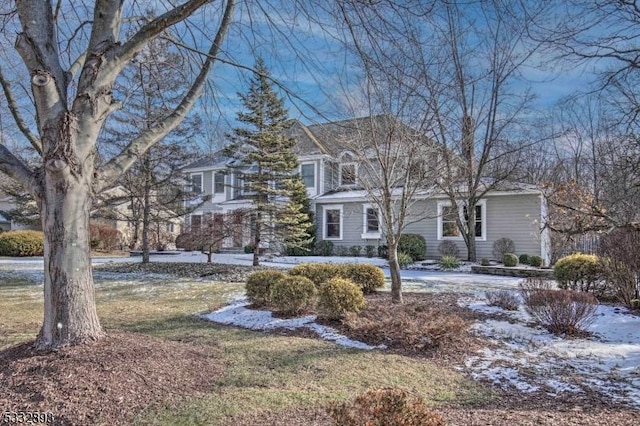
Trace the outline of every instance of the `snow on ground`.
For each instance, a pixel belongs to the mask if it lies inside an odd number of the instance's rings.
[[[311,315],[287,319],[274,317],[270,311],[248,309],[246,299],[239,299],[224,307],[207,315],[203,315],[202,318],[222,324],[239,326],[253,330],[269,331],[279,329],[296,330],[294,329],[305,328],[314,332],[321,338],[326,340],[333,341],[342,346],[353,348],[368,350],[375,349],[384,349],[384,346],[372,346],[359,341],[353,340],[345,336],[340,334],[333,328],[316,323],[316,315]]]
[[[486,320],[475,323],[473,329],[490,340],[492,344],[466,360],[466,365],[475,379],[486,379],[503,388],[514,387],[523,392],[543,391],[553,395],[563,392],[581,393],[590,390],[599,392],[614,400],[640,407],[640,316],[632,314],[624,308],[600,305],[593,323],[588,329],[593,335],[589,338],[566,339],[552,334],[542,328],[531,324],[531,318],[521,305],[519,311],[511,312],[487,305],[480,295],[459,300],[461,305],[483,312],[501,312],[508,316],[511,321]]]

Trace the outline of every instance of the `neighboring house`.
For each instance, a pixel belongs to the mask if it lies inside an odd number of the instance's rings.
[[[14,221],[7,218],[2,215],[1,211],[11,211],[17,208],[17,205],[12,197],[8,195],[0,188],[0,228],[2,231],[17,230],[40,230],[39,221],[36,222],[39,224],[33,225],[25,224]],[[12,183],[10,178],[2,173],[0,173],[0,186],[5,185],[11,185]],[[35,215],[34,219],[38,217]]]
[[[362,177],[355,153],[346,148],[342,142],[361,135],[359,121],[372,119],[364,118],[305,126],[297,121],[289,132],[298,142],[296,149],[300,163],[298,171],[306,185],[311,200],[317,226],[317,241],[332,241],[335,246],[377,246],[386,244],[377,206],[372,203],[368,193],[359,182]],[[492,258],[493,241],[503,237],[513,239],[518,254],[540,255],[548,262],[548,238],[543,226],[546,215],[546,205],[542,192],[533,186],[518,184],[502,184],[499,189],[488,192],[477,207],[477,258]],[[212,196],[184,220],[186,227],[200,225],[205,214],[228,213],[238,209],[251,209],[251,202],[242,191],[241,175],[252,170],[234,170],[230,159],[220,151],[211,158],[203,158],[187,166],[184,170],[190,177],[193,191]],[[403,232],[422,234],[427,242],[427,255],[431,258],[439,258],[438,247],[442,241],[449,240],[457,244],[462,255],[466,255],[466,246],[449,211],[451,204],[449,197],[432,188],[426,188],[415,197],[411,222]],[[239,248],[251,242],[248,226],[245,234],[225,242],[222,246]],[[383,119],[382,115],[373,119]]]
[[[92,212],[92,222],[104,224],[116,229],[120,232],[122,246],[132,249],[140,249],[142,244],[142,213],[140,205],[134,208],[131,198],[121,186],[117,186],[102,193],[96,207]],[[151,250],[162,249],[175,249],[175,238],[182,232],[182,220],[174,213],[166,208],[160,209],[152,208],[151,214],[152,218],[149,231],[149,242]]]

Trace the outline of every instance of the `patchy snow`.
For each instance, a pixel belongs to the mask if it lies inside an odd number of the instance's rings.
[[[222,324],[239,326],[253,330],[259,330],[268,331],[278,329],[282,329],[293,330],[301,328],[305,328],[314,332],[323,339],[333,341],[342,346],[353,348],[368,350],[375,349],[384,349],[384,346],[371,346],[359,341],[353,340],[339,333],[333,328],[316,323],[316,315],[311,315],[287,319],[274,317],[270,311],[248,309],[246,298],[234,301],[230,304],[218,310],[206,315],[202,315],[202,318]]]
[[[387,267],[388,263],[387,260],[376,257],[369,258],[367,257],[335,256],[277,256],[265,259],[266,263],[288,264],[295,265],[301,263],[308,263],[312,262],[325,263],[355,263],[372,264],[381,267]]]
[[[594,322],[588,329],[593,337],[571,339],[553,335],[543,328],[532,324],[532,320],[521,305],[519,311],[508,311],[489,306],[477,296],[460,299],[459,303],[477,311],[489,313],[499,312],[509,317],[509,322],[489,319],[474,323],[472,330],[490,339],[492,348],[485,348],[466,360],[465,364],[475,379],[485,379],[505,388],[512,386],[524,392],[543,390],[551,394],[566,392],[578,393],[593,389],[615,400],[640,407],[640,317],[623,308],[602,305],[598,307]]]

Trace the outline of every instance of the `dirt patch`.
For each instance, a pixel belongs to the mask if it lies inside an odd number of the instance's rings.
[[[119,332],[110,332],[108,336],[92,344],[64,348],[53,352],[39,352],[34,349],[32,342],[19,345],[0,352],[0,381],[2,388],[0,395],[0,408],[4,411],[28,411],[51,412],[55,417],[54,425],[129,424],[136,415],[150,406],[175,402],[210,390],[210,385],[221,376],[222,368],[205,347],[163,340],[139,334]]]

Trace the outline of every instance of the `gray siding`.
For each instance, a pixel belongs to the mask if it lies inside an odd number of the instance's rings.
[[[505,237],[513,239],[518,254],[542,255],[540,226],[541,216],[541,196],[536,194],[489,195],[486,200],[486,241],[476,240],[478,260],[483,257],[492,258],[493,242],[500,238]],[[374,245],[385,244],[385,240],[368,240],[362,239],[363,227],[363,203],[357,202],[332,203],[318,204],[316,208],[316,217],[318,233],[317,238],[321,241],[323,234],[324,219],[322,206],[337,205],[343,205],[343,234],[341,240],[332,240],[335,246]],[[437,202],[445,200],[424,200],[416,203],[413,208],[414,214],[412,220],[416,219],[418,214],[425,218],[409,224],[403,232],[420,234],[424,236],[427,242],[427,257],[432,258],[439,258],[438,246],[443,241],[438,239]],[[458,246],[461,258],[466,258],[467,250],[464,242],[461,238],[451,240]]]

